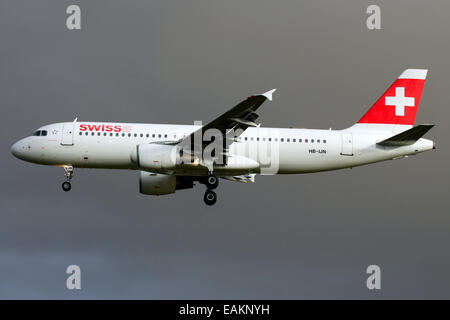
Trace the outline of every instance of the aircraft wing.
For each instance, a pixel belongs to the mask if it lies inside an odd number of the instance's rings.
[[[220,130],[224,138],[233,128],[235,137],[239,136],[243,131],[249,127],[256,127],[257,125],[254,121],[259,117],[255,112],[267,99],[271,101],[272,100],[272,96],[276,89],[273,89],[262,94],[250,96],[245,100],[241,102],[228,111],[218,117],[183,139],[179,144],[188,143],[192,144],[191,150],[198,150],[194,148],[195,136],[203,137],[203,133],[210,129],[215,129]],[[209,141],[204,141],[201,138],[202,142],[201,150],[211,142]],[[228,148],[227,144],[224,149]],[[232,143],[235,140],[231,140]]]

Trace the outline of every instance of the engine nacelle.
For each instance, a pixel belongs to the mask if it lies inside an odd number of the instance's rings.
[[[188,177],[180,177],[173,175],[169,175],[152,173],[144,171],[141,171],[140,174],[139,183],[140,193],[148,195],[164,195],[174,193],[178,190],[183,189],[192,188],[194,184],[193,180]]]
[[[250,158],[242,156],[234,155],[230,157],[229,156],[227,164],[225,168],[227,169],[240,170],[251,170],[259,168],[260,164],[256,161]]]
[[[140,144],[135,147],[130,156],[131,160],[140,168],[149,170],[150,171],[157,171],[167,169],[174,169],[176,165],[177,153],[177,146],[154,144]]]

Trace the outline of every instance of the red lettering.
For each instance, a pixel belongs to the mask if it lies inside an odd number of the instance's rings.
[[[114,125],[116,126],[110,125],[104,125],[106,124],[98,125],[92,125],[82,124],[79,126],[79,130],[82,131],[88,131],[86,130],[93,131],[104,131],[109,132],[113,131],[116,132],[120,132],[122,131],[122,127],[119,125]]]
[[[89,130],[92,131],[100,131],[101,125],[88,125]]]

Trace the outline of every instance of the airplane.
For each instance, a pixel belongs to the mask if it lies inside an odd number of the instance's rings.
[[[425,124],[413,126],[427,74],[427,69],[406,69],[362,117],[357,123],[345,129],[333,130],[260,127],[256,122],[258,117],[257,110],[266,100],[272,101],[274,89],[262,94],[250,96],[231,109],[205,125],[198,124],[190,125],[96,122],[72,122],[54,123],[40,127],[29,136],[20,140],[12,145],[11,151],[14,156],[22,160],[41,165],[58,166],[64,168],[66,180],[61,186],[64,191],[70,191],[74,168],[99,168],[139,170],[139,192],[146,195],[168,195],[180,190],[192,188],[197,182],[206,186],[204,201],[207,205],[214,205],[217,200],[216,189],[220,178],[237,182],[254,182],[255,174],[300,174],[334,170],[365,165],[382,161],[401,158],[435,149],[435,141],[422,138],[434,125]]]

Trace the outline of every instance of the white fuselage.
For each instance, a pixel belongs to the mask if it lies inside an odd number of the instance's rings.
[[[401,125],[357,124],[344,130],[327,130],[280,128],[249,128],[230,146],[229,157],[250,159],[259,165],[250,167],[214,166],[214,173],[219,176],[237,175],[251,173],[274,174],[294,174],[332,170],[357,166],[424,152],[434,148],[434,141],[422,138],[413,144],[399,147],[385,147],[375,144],[412,126]],[[38,164],[58,166],[70,165],[81,168],[101,168],[142,170],[131,159],[131,154],[137,145],[166,141],[177,141],[190,134],[199,127],[188,125],[142,124],[90,122],[68,122],[47,125],[38,129],[47,131],[45,136],[32,136],[24,138],[13,145],[12,150],[13,154],[21,159]],[[181,165],[169,173],[179,175],[206,175],[207,171]]]

